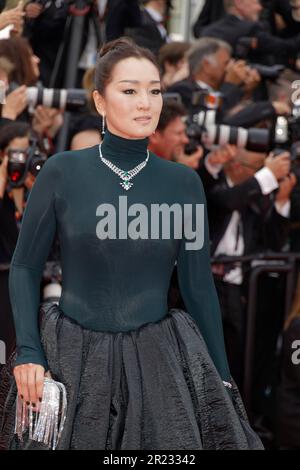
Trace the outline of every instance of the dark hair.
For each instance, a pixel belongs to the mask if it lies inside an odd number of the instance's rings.
[[[123,37],[109,42],[104,45],[99,52],[97,58],[95,72],[95,88],[100,94],[104,94],[105,87],[111,79],[113,68],[121,61],[128,58],[146,59],[153,63],[153,64],[160,73],[159,66],[155,57],[150,50],[141,47],[136,44],[130,39],[126,37]]]
[[[24,85],[28,86],[32,85],[36,82],[36,78],[34,74],[31,62],[31,55],[32,51],[29,43],[27,39],[22,37],[12,37],[12,38],[0,40],[0,57],[3,57],[9,60],[13,67],[13,69],[9,75],[9,82],[14,81],[20,85]]]
[[[15,121],[8,124],[4,125],[0,128],[0,150],[3,151],[9,144],[13,139],[18,138],[29,136],[30,132],[30,126],[28,123],[24,122]]]
[[[183,117],[187,115],[186,109],[185,109],[183,105],[178,103],[174,101],[168,101],[164,102],[157,127],[157,131],[163,132],[169,124],[171,122],[177,118],[178,117]]]
[[[165,69],[165,63],[168,62],[173,65],[176,65],[179,61],[183,59],[187,51],[190,49],[191,45],[189,42],[173,42],[165,44],[161,47],[158,54],[158,58],[159,64],[164,73]]]

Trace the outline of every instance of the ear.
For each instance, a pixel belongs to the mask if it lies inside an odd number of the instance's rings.
[[[170,63],[170,62],[166,60],[164,64],[164,66],[166,73],[173,72],[175,69],[174,65]]]
[[[103,116],[103,115],[105,116],[106,114],[105,103],[103,98],[101,94],[96,90],[95,89],[92,93],[93,98],[95,106],[99,114]]]
[[[149,137],[149,142],[153,144],[154,145],[158,145],[156,144],[160,143],[161,139],[161,135],[160,131],[159,131],[156,129],[155,133],[151,134]]]

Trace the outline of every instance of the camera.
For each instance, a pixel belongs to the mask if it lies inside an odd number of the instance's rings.
[[[300,161],[300,98],[294,102],[291,115],[287,117],[283,116],[278,116],[276,120],[273,132],[274,132],[273,139],[276,150],[285,150],[289,151],[291,156],[292,166],[299,165]]]
[[[33,87],[28,87],[26,91],[27,105],[32,108],[42,105],[46,107],[61,109],[67,111],[79,111],[84,109],[87,105],[87,92],[82,89],[55,89],[45,88],[38,86]],[[9,85],[8,94],[20,86],[14,82]]]
[[[185,148],[185,153],[188,154],[195,152],[199,144],[203,144],[208,150],[215,146],[220,146],[230,144],[256,152],[268,152],[271,148],[272,138],[272,134],[269,129],[265,129],[251,128],[247,129],[240,127],[236,127],[220,124],[216,124],[217,113],[222,103],[222,95],[219,93],[213,93],[202,89],[199,93],[198,90],[192,100],[193,107],[196,112],[189,116],[186,121],[187,126],[186,131],[189,141]]]
[[[68,111],[77,111],[84,108],[87,104],[87,98],[86,91],[81,89],[51,89],[39,87],[27,87],[27,98],[28,106],[35,108],[36,106],[41,105],[47,107],[60,109]]]
[[[267,80],[276,81],[285,68],[285,66],[281,64],[278,64],[270,66],[250,62],[248,65],[257,71],[263,79]],[[235,57],[238,59],[247,60],[249,55],[250,51],[256,49],[256,39],[249,37],[243,37],[238,39],[237,44],[235,48]]]
[[[17,188],[23,186],[28,172],[30,172],[33,176],[37,176],[40,170],[47,159],[46,155],[39,150],[36,139],[32,138],[31,137],[30,146],[28,149],[24,150],[25,149],[10,148],[8,151],[8,177],[9,183],[11,188]]]

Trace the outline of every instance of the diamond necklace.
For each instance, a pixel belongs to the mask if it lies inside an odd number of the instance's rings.
[[[147,148],[147,158],[142,162],[132,169],[127,171],[125,171],[119,168],[110,161],[103,157],[101,149],[101,144],[99,144],[99,154],[102,162],[106,165],[116,174],[123,180],[120,184],[125,190],[129,190],[133,185],[133,183],[129,181],[138,174],[146,165],[149,159],[149,151]]]

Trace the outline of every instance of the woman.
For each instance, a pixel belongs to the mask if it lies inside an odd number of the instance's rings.
[[[107,125],[103,144],[83,151],[68,152],[51,157],[43,167],[30,195],[10,274],[10,291],[16,327],[18,354],[14,371],[19,396],[27,405],[36,409],[42,396],[44,374],[50,371],[52,377],[65,385],[68,398],[67,418],[58,449],[234,449],[261,448],[261,443],[249,426],[237,390],[227,388],[231,379],[225,353],[219,307],[210,269],[209,246],[206,212],[204,224],[200,221],[195,237],[190,223],[194,217],[200,220],[205,198],[199,176],[188,167],[160,159],[147,151],[147,138],[156,128],[162,106],[159,71],[152,54],[123,38],[107,44],[101,49],[96,69],[94,99],[97,110],[106,119]],[[60,238],[63,276],[63,290],[59,305],[51,306],[43,318],[39,333],[37,322],[41,271],[56,230]],[[167,297],[170,278],[176,261],[181,292],[190,315],[182,310],[167,312]],[[156,208],[186,209],[185,236],[178,237],[183,222],[176,213],[169,231],[164,213],[162,228]],[[139,217],[129,221],[138,212]]]

